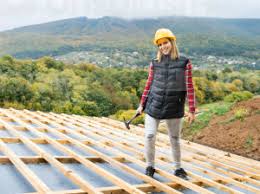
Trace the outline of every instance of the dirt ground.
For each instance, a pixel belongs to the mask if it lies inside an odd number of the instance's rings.
[[[240,102],[233,106],[229,112],[222,116],[216,116],[212,118],[208,126],[195,136],[193,137],[192,141],[232,153],[251,158],[258,160],[260,160],[260,98],[258,97],[246,101]],[[246,110],[246,116],[239,117],[239,110],[241,113],[241,110]]]

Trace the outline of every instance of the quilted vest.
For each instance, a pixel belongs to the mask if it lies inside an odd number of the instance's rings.
[[[153,60],[154,74],[152,83],[150,87],[150,90],[144,112],[155,118],[160,119],[180,118],[184,116],[184,110],[186,94],[186,85],[185,68],[188,62],[188,58],[182,56],[176,60],[172,60],[169,55],[163,55],[161,61]]]

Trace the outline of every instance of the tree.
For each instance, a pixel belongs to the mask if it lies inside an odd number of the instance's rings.
[[[94,83],[89,89],[89,90],[83,92],[83,96],[85,101],[88,101],[95,102],[98,107],[98,111],[101,116],[107,116],[114,112],[114,110],[115,106],[113,105],[112,100],[108,94],[103,90],[101,86],[96,83]],[[84,111],[86,110],[84,109],[83,109]]]
[[[81,102],[79,105],[86,115],[91,116],[101,116],[99,115],[103,113],[100,113],[100,108],[97,104],[96,102],[92,101],[84,101],[86,102]]]
[[[1,76],[0,79],[0,101],[16,101],[21,103],[25,103],[29,101],[32,98],[33,94],[31,86],[28,81],[23,78],[19,77],[14,78],[10,78],[3,76]]]
[[[232,81],[232,85],[233,84],[240,90],[244,89],[243,88],[243,83],[240,79],[236,79]]]
[[[225,67],[223,71],[222,69],[222,73],[231,73],[232,71],[232,69],[227,67]]]
[[[21,76],[25,78],[27,80],[31,82],[33,82],[36,78],[38,71],[38,67],[36,63],[34,62],[30,62],[32,63],[23,63],[19,65],[17,65],[17,70]]]
[[[56,61],[56,60],[50,57],[43,57],[41,60],[45,63],[48,68],[51,68],[59,70],[63,70],[64,68],[64,63],[60,61]]]
[[[31,106],[31,108],[38,110],[51,111],[53,107],[52,106],[52,102],[53,102],[55,98],[54,93],[51,86],[50,85],[45,83],[35,82],[36,83],[32,84],[32,90],[34,95],[33,96],[32,102],[30,106]]]
[[[0,74],[6,74],[12,76],[14,76],[16,72],[15,71],[15,67],[14,60],[9,56],[5,56],[1,58],[0,61]]]

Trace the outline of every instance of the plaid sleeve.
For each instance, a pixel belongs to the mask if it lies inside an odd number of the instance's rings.
[[[195,111],[195,95],[192,79],[192,64],[190,60],[189,60],[186,66],[185,72],[186,82],[187,98],[188,103],[189,107],[189,112],[194,113]]]
[[[144,107],[145,107],[148,96],[150,89],[150,88],[153,78],[154,71],[153,70],[153,65],[154,64],[150,63],[149,70],[148,78],[146,82],[146,83],[141,99],[140,105]]]

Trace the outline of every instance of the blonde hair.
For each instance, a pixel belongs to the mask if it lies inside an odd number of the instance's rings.
[[[171,52],[170,55],[171,59],[175,60],[179,58],[179,51],[176,41],[172,40],[173,39],[168,39],[170,42],[172,46]],[[160,50],[161,49],[158,49],[156,61],[157,59],[160,63],[161,61],[162,55],[163,55]]]

